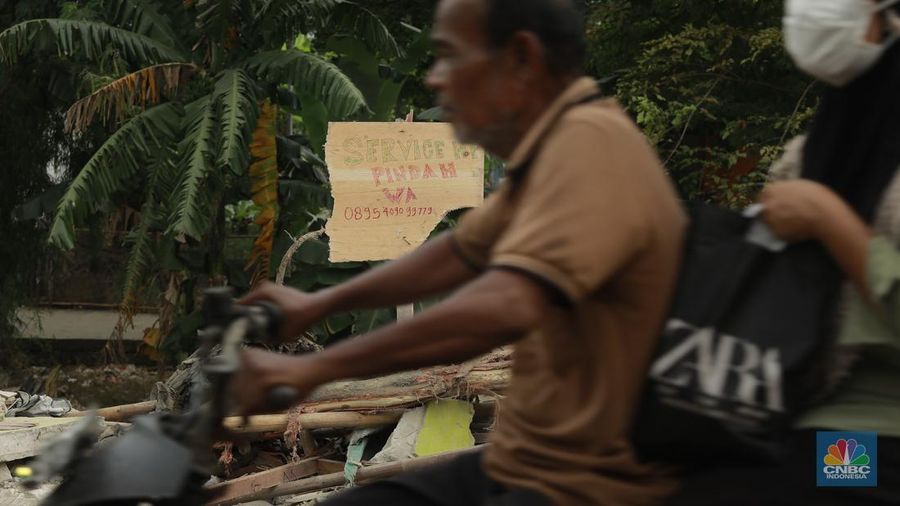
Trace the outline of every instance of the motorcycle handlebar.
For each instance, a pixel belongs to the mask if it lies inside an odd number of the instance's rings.
[[[208,326],[217,327],[225,331],[215,333],[220,336],[223,353],[206,368],[208,372],[217,372],[229,375],[237,371],[240,366],[239,355],[240,344],[245,340],[270,341],[277,335],[284,320],[282,311],[276,304],[266,301],[258,302],[252,305],[244,306],[234,304],[231,290],[226,288],[217,288],[206,291],[204,302],[204,313]],[[286,410],[301,399],[298,390],[288,385],[280,385],[270,390],[267,395],[266,403],[274,410]]]

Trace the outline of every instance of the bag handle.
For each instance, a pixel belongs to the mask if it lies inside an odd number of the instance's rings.
[[[760,217],[765,207],[761,204],[753,204],[745,209],[742,214],[747,220],[752,220],[744,236],[744,241],[756,247],[740,249],[738,254],[733,260],[734,274],[722,280],[716,292],[720,294],[710,311],[710,322],[715,325],[720,323],[734,306],[734,302],[740,293],[753,278],[757,267],[767,253],[774,254],[783,251],[787,246],[787,242],[779,238]]]

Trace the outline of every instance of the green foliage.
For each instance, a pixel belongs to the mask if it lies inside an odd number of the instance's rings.
[[[219,40],[224,38],[228,29],[237,13],[241,3],[246,3],[239,0],[196,0],[194,4],[198,10],[197,21],[198,26],[206,33]]]
[[[225,206],[225,218],[228,223],[235,227],[239,226],[246,225],[253,221],[262,209],[250,200],[242,200]]]
[[[341,28],[342,33],[347,34],[368,42],[377,52],[387,58],[403,57],[405,53],[404,49],[400,47],[390,30],[379,16],[372,11],[355,2],[344,2],[335,12],[331,21]]]
[[[312,32],[325,24],[331,12],[341,4],[344,0],[265,0],[257,15],[257,19],[261,24],[268,40],[290,40],[300,33],[307,33]]]
[[[145,159],[157,150],[164,149],[165,143],[175,138],[180,118],[176,107],[170,104],[164,104],[148,110],[128,121],[101,146],[71,184],[59,203],[50,234],[50,243],[69,250],[75,245],[75,225],[77,221],[84,220],[88,214],[98,211],[112,198],[113,193],[134,187],[135,179],[141,174]]]
[[[56,49],[61,55],[68,56],[81,55],[88,59],[98,58],[110,46],[115,47],[128,61],[147,63],[176,62],[184,61],[184,57],[177,51],[145,35],[110,26],[100,22],[62,19],[38,19],[24,22],[11,27],[0,33],[0,61],[10,64],[15,64],[19,57],[34,50]]]
[[[341,14],[353,11],[354,5],[343,6],[337,10],[335,20],[315,31],[314,46],[321,52],[332,52],[338,55],[337,63],[362,90],[376,118],[387,117],[391,119],[405,116],[410,109],[422,111],[433,106],[433,94],[425,85],[424,77],[430,63],[430,43],[428,29],[431,24],[436,3],[406,0],[359,0],[356,4],[375,16],[391,35],[402,53],[394,54],[391,41],[379,42],[374,35],[365,36],[365,29],[355,28],[354,23],[367,23],[368,14]],[[392,102],[390,98],[384,98],[380,103],[389,104],[383,107],[372,101],[379,90],[368,78],[351,72],[350,67],[357,66],[367,67],[365,74],[371,74],[369,61],[375,63],[377,80],[392,81],[394,85],[399,85],[397,98]],[[370,56],[361,58],[358,53],[347,53],[333,46],[334,42],[341,39],[352,39],[363,46]],[[393,87],[385,83],[385,94],[392,93]]]
[[[249,151],[248,147],[259,113],[254,84],[242,70],[231,69],[225,71],[216,85],[214,93],[214,100],[221,105],[222,145],[216,164],[221,167],[228,167],[232,175],[239,176],[245,173],[249,162]]]
[[[371,44],[367,44],[356,37],[334,36],[327,42],[326,48],[341,55],[338,65],[344,73],[354,81],[362,92],[372,112],[372,119],[376,121],[392,121],[396,118],[405,116],[405,112],[400,107],[400,95],[408,81],[415,77],[416,63],[423,61],[427,58],[429,46],[428,32],[422,31],[403,55],[391,58],[385,62],[380,62],[377,56],[377,49]]]
[[[764,183],[766,171],[788,138],[800,132],[817,104],[812,80],[797,72],[783,48],[780,27],[783,2],[768,0],[690,1],[663,0],[656,2],[611,0],[589,2],[590,71],[604,78],[606,91],[615,93],[655,145],[684,197],[733,206],[744,206]]]
[[[215,192],[215,185],[207,185],[211,178],[218,176],[213,170],[213,161],[217,148],[218,139],[216,135],[218,126],[212,101],[206,96],[185,107],[187,125],[186,134],[180,148],[182,155],[179,171],[182,175],[176,191],[176,202],[172,220],[166,232],[176,235],[182,234],[199,241],[203,239],[210,224],[210,205],[213,200],[211,193]]]
[[[151,230],[153,206],[148,203],[143,210],[144,218],[139,225],[130,235],[129,240],[133,242],[127,264],[126,263],[125,279],[123,283],[123,293],[126,298],[139,292],[141,283],[145,275],[152,267],[154,248],[154,235]]]
[[[323,60],[318,56],[295,49],[286,49],[260,53],[248,59],[244,65],[248,72],[256,78],[268,81],[292,85],[297,92],[319,97],[337,118],[345,118],[367,107],[364,97],[352,81],[333,64]]]
[[[104,7],[110,14],[111,23],[115,26],[128,27],[134,32],[141,35],[145,35],[157,41],[170,47],[177,48],[181,46],[180,40],[170,19],[163,13],[160,5],[156,3],[137,0],[105,0]]]

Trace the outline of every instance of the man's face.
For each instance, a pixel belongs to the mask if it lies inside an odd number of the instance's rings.
[[[452,123],[457,138],[462,142],[479,144],[487,150],[495,152],[508,142],[508,137],[514,133],[514,125],[522,105],[522,86],[515,86],[515,73],[508,54],[503,50],[491,48],[485,33],[486,6],[483,0],[442,0],[437,9],[432,37],[435,50],[435,60],[427,79],[427,85],[437,93],[439,103],[445,111],[445,121]]]

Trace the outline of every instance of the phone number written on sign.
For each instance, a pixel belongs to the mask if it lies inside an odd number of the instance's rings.
[[[344,218],[348,221],[366,221],[377,220],[388,217],[408,217],[427,216],[434,215],[434,209],[431,207],[346,207],[344,210]]]

